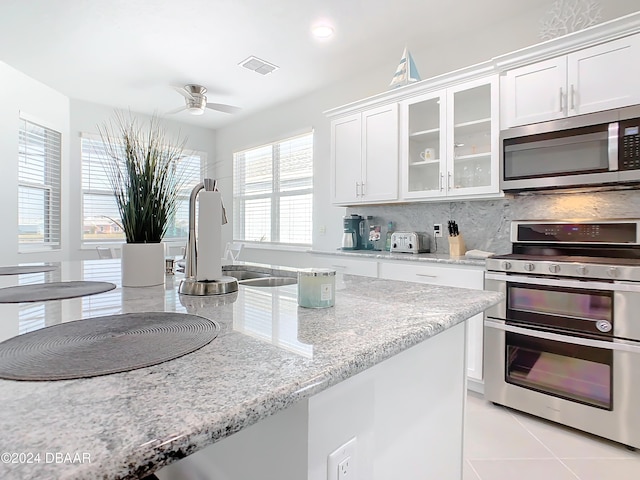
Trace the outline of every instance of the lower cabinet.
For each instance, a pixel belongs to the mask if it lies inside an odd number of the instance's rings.
[[[454,287],[483,290],[484,286],[484,268],[480,267],[460,265],[450,265],[438,264],[437,266],[404,262],[381,261],[378,265],[379,278]],[[467,368],[468,388],[482,393],[483,387],[483,313],[476,315],[467,321],[468,326],[467,351]]]
[[[378,264],[376,260],[371,258],[364,258],[360,259],[350,258],[345,258],[345,256],[326,256],[315,256],[322,266],[322,267],[334,269],[337,273],[358,275],[370,277],[378,277]]]

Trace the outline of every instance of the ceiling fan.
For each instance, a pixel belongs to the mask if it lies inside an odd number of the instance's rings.
[[[216,103],[208,103],[205,94],[207,90],[205,87],[193,84],[188,84],[183,87],[174,87],[177,92],[184,96],[186,102],[185,106],[166,112],[169,114],[174,114],[185,110],[194,115],[202,115],[207,108],[225,113],[235,113],[241,110],[241,108],[229,105]]]

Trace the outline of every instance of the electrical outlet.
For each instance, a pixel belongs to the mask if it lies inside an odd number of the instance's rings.
[[[327,480],[357,480],[357,464],[356,449],[357,441],[356,437],[354,437],[338,448],[328,456],[327,463]]]
[[[441,237],[443,236],[442,229],[442,224],[434,224],[433,229],[434,237],[437,238]]]
[[[348,457],[338,464],[338,480],[348,480],[353,478],[352,472],[352,468],[351,457]]]

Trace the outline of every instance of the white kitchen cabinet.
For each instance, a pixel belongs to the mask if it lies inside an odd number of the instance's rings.
[[[346,256],[326,255],[320,255],[314,254],[314,264],[318,264],[323,267],[335,270],[337,273],[358,275],[370,277],[378,277],[378,265],[375,259],[367,258],[357,259],[359,258],[347,258]]]
[[[437,285],[484,290],[484,267],[437,264],[437,266],[414,262],[403,262],[381,261],[378,267],[378,274],[379,278]],[[483,374],[483,313],[476,315],[467,321],[467,377],[469,381],[468,386],[474,390],[482,390]]]
[[[402,197],[411,198],[426,196],[437,197],[446,195],[445,180],[447,165],[446,157],[447,153],[445,132],[446,128],[446,91],[441,90],[410,99],[402,103],[400,107],[401,117],[401,143]]]
[[[359,186],[362,177],[361,158],[362,147],[361,132],[362,119],[360,113],[331,121],[331,153],[332,175],[332,201],[337,204],[355,202],[359,197]]]
[[[336,119],[331,122],[331,133],[332,203],[340,205],[353,205],[376,202],[397,200],[398,196],[398,107],[396,102],[386,105]]]
[[[565,106],[564,95],[566,91],[566,57],[560,57],[525,66],[514,70],[508,71],[502,81],[501,99],[505,116],[503,120],[503,128],[533,123],[565,117],[564,104]]]
[[[640,90],[637,86],[637,79],[640,74],[640,33],[573,52],[569,54],[507,71],[502,80],[501,87],[501,99],[504,114],[502,128],[528,124],[611,109],[640,103]]]
[[[425,199],[441,197],[460,197],[499,193],[498,162],[498,84],[496,76],[490,76],[406,100],[400,105],[401,119],[401,198],[406,199]]]

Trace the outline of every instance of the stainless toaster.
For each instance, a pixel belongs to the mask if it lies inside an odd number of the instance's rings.
[[[426,233],[414,232],[393,232],[391,236],[390,252],[411,253],[421,253],[430,251],[430,238]]]

